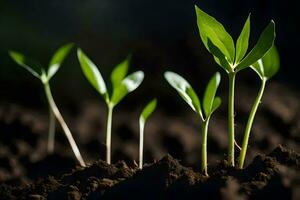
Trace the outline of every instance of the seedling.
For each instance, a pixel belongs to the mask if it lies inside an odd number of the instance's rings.
[[[252,107],[247,123],[245,130],[242,146],[239,158],[239,168],[243,169],[248,143],[249,137],[253,123],[255,115],[262,98],[266,83],[270,78],[276,74],[279,69],[280,62],[278,53],[275,46],[273,46],[266,54],[262,59],[260,59],[255,63],[251,65],[251,68],[257,73],[261,80],[261,84],[260,89]]]
[[[42,82],[50,109],[49,114],[49,128],[48,151],[52,152],[54,148],[55,128],[55,122],[54,115],[62,127],[62,128],[66,136],[77,159],[81,166],[86,166],[84,161],[76,144],[74,139],[57,106],[53,98],[50,88],[49,82],[56,73],[60,67],[64,59],[69,52],[73,46],[73,44],[67,44],[58,49],[54,54],[50,61],[47,72],[44,68],[40,67],[37,68],[38,64],[25,57],[25,56],[17,52],[13,51],[9,52],[12,59],[19,65],[28,71]]]
[[[201,121],[202,129],[202,152],[201,169],[204,174],[207,175],[207,138],[208,126],[210,118],[213,113],[221,104],[221,98],[215,96],[218,87],[221,79],[220,74],[217,72],[210,80],[206,88],[203,98],[203,106],[201,107],[200,101],[197,95],[194,90],[191,86],[184,78],[177,74],[173,72],[166,72],[164,75],[169,84],[175,89],[176,89],[179,94],[185,101],[199,116]]]
[[[235,142],[234,129],[234,106],[235,84],[235,77],[238,72],[250,66],[264,56],[273,45],[275,37],[275,24],[272,20],[261,34],[256,44],[251,51],[247,54],[250,32],[250,13],[235,44],[231,36],[225,29],[222,24],[196,6],[195,6],[197,18],[197,23],[199,30],[200,36],[206,48],[213,56],[215,61],[227,72],[229,79],[228,111],[228,137],[229,141],[228,154],[228,161],[230,165],[234,166],[235,162],[234,149]]]
[[[107,121],[106,142],[106,160],[109,165],[111,162],[111,138],[112,116],[114,107],[129,93],[135,90],[142,82],[144,78],[144,74],[142,71],[138,71],[126,76],[129,68],[130,57],[128,57],[122,62],[115,67],[111,74],[112,91],[110,92],[108,91],[105,83],[100,72],[95,64],[85,55],[81,49],[78,49],[77,52],[79,63],[80,61],[81,68],[85,76],[91,84],[100,94],[104,99],[107,105],[108,109]]]
[[[143,165],[143,155],[144,137],[144,130],[145,124],[148,118],[153,112],[155,109],[157,105],[157,101],[158,100],[154,99],[153,100],[149,102],[143,110],[140,116],[139,121],[139,130],[140,134],[139,149],[139,168],[142,169]]]

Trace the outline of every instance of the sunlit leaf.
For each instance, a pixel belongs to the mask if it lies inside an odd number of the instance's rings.
[[[225,29],[221,23],[220,23],[214,18],[206,13],[196,6],[195,7],[197,18],[197,22],[200,35],[203,42],[206,48],[210,51],[210,49],[208,45],[208,39],[210,39],[213,44],[224,54],[229,63],[233,63],[235,55],[235,50],[234,43],[232,38]]]
[[[137,88],[139,87],[139,86],[142,82],[144,78],[144,74],[142,71],[138,71],[129,75],[123,79],[119,86],[114,89],[112,95],[111,99],[111,103],[114,105],[116,105],[129,93],[133,91]]]
[[[140,121],[143,125],[145,123],[148,118],[153,112],[155,109],[157,105],[157,101],[158,100],[154,99],[153,100],[149,102],[143,110],[140,116]]]
[[[72,48],[73,46],[73,44],[67,44],[61,47],[56,51],[51,59],[49,64],[47,76],[49,81],[54,75],[57,71],[61,65],[61,64],[65,58]]]
[[[19,65],[24,68],[34,76],[40,79],[40,73],[36,72],[38,71],[33,68],[35,67],[36,69],[38,64],[37,64],[33,61],[27,58],[22,54],[14,51],[10,51],[9,54],[12,59]]]
[[[105,100],[107,100],[108,96],[106,85],[103,79],[101,74],[95,64],[83,53],[81,49],[78,49],[77,52],[78,57],[81,67],[82,70],[85,76],[95,89],[103,96],[104,96]]]
[[[250,13],[239,36],[236,45],[236,54],[235,63],[239,63],[245,55],[248,49],[249,40],[250,32]]]
[[[217,89],[220,83],[221,77],[219,72],[217,72],[210,80],[206,88],[203,99],[203,109],[206,116],[207,118],[210,115],[212,110],[213,104],[215,97]]]
[[[257,61],[265,55],[273,45],[275,38],[275,25],[274,21],[271,21],[267,27],[264,30],[260,36],[260,37],[257,43],[254,47],[247,55],[237,66],[237,70],[241,70],[247,67],[248,67]]]
[[[119,85],[126,75],[128,71],[130,61],[130,57],[132,56],[128,56],[125,60],[118,64],[114,69],[111,74],[111,80],[113,88],[114,89]]]
[[[221,104],[222,102],[220,97],[215,97],[215,99],[214,99],[211,111],[211,115],[214,111],[215,113],[215,110],[217,110]]]
[[[251,66],[252,69],[257,72],[258,75],[262,78],[266,78],[268,79],[275,75],[279,69],[280,63],[279,55],[275,46],[273,46],[265,55],[262,59],[259,60]]]
[[[194,111],[199,113],[202,117],[203,116],[202,113],[199,99],[198,97],[191,86],[190,85],[184,78],[177,74],[173,72],[167,71],[169,72],[165,72],[164,76],[165,78],[168,82],[180,95],[185,101]]]

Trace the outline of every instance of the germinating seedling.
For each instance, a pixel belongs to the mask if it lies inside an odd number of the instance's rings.
[[[48,149],[49,152],[52,152],[54,147],[55,122],[54,115],[62,127],[62,128],[68,140],[75,155],[81,166],[86,166],[78,148],[72,135],[59,110],[56,105],[51,92],[49,82],[56,73],[60,67],[62,62],[73,46],[73,44],[67,44],[58,49],[54,54],[50,61],[47,72],[44,68],[40,67],[36,69],[38,65],[34,62],[30,60],[23,55],[17,52],[11,51],[9,53],[12,59],[18,64],[24,68],[41,81],[43,84],[50,110],[49,114],[50,118],[49,130]]]
[[[218,65],[219,65],[227,72],[229,79],[228,111],[228,137],[229,141],[228,154],[228,161],[233,167],[235,158],[234,151],[235,138],[234,133],[234,105],[235,83],[235,79],[236,75],[239,71],[248,67],[263,57],[273,45],[275,37],[275,24],[272,20],[261,34],[256,44],[251,51],[247,54],[250,32],[250,15],[249,15],[235,45],[231,36],[225,29],[221,23],[220,23],[214,18],[206,13],[196,6],[195,6],[197,18],[197,23],[199,30],[200,36],[206,48],[213,56]]]
[[[166,72],[164,75],[169,84],[175,89],[176,89],[179,94],[185,101],[199,116],[201,120],[202,124],[202,152],[201,169],[204,174],[207,175],[207,138],[208,126],[210,118],[213,113],[221,104],[221,98],[215,96],[218,87],[221,79],[220,74],[217,72],[210,80],[206,88],[203,98],[203,106],[201,107],[200,101],[197,95],[194,90],[188,82],[183,78],[179,75],[173,72]]]
[[[129,93],[135,90],[142,82],[144,78],[144,74],[142,71],[138,71],[126,76],[129,68],[130,57],[129,57],[115,67],[111,74],[112,91],[110,94],[108,91],[105,83],[100,72],[95,64],[85,55],[81,49],[78,49],[77,52],[78,58],[83,72],[86,77],[91,84],[100,94],[104,99],[107,105],[108,109],[107,123],[106,140],[106,159],[107,163],[111,164],[111,138],[112,116],[114,107]]]
[[[251,68],[257,73],[261,80],[261,84],[260,89],[252,107],[247,123],[245,130],[242,146],[239,158],[239,168],[243,169],[248,143],[249,137],[254,119],[257,110],[262,98],[266,83],[270,78],[276,74],[279,69],[280,62],[278,53],[275,46],[273,46],[266,54],[263,58],[259,60],[255,63],[251,65]]]
[[[143,165],[143,155],[144,137],[144,130],[145,124],[148,118],[153,112],[155,109],[157,105],[157,101],[158,100],[154,99],[153,100],[149,102],[143,110],[140,116],[139,121],[139,130],[140,134],[139,149],[139,168],[142,169]]]

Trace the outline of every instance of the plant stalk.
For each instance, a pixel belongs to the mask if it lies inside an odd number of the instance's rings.
[[[202,150],[201,154],[202,153],[201,168],[202,172],[206,175],[204,176],[208,176],[207,169],[207,140],[208,126],[210,118],[209,116],[203,123],[202,126]]]
[[[51,154],[54,152],[55,134],[55,117],[52,111],[51,107],[49,107],[49,123],[48,136],[47,151],[50,155]]]
[[[86,165],[82,157],[74,139],[72,136],[71,132],[65,122],[62,116],[55,103],[51,92],[50,87],[48,82],[47,82],[45,83],[44,84],[45,91],[47,98],[48,102],[51,108],[53,113],[60,124],[66,136],[77,159],[81,166],[85,167]]]
[[[228,107],[228,140],[229,138],[228,146],[228,159],[229,165],[234,166],[235,164],[235,160],[234,143],[235,139],[234,120],[234,105],[235,87],[235,79],[236,73],[232,72],[230,73],[229,74],[229,88]]]
[[[106,140],[106,160],[108,164],[111,164],[111,134],[112,124],[112,120],[113,106],[109,105],[108,108],[107,123]]]
[[[242,147],[239,158],[239,168],[242,169],[244,165],[245,158],[247,150],[249,137],[253,123],[255,115],[257,111],[259,105],[261,101],[265,87],[265,86],[267,79],[263,79],[261,83],[261,86],[257,96],[255,100],[248,119],[246,126],[243,140]]]
[[[139,148],[139,169],[142,169],[143,167],[143,154],[144,138],[144,122],[140,120],[139,125],[140,133]]]

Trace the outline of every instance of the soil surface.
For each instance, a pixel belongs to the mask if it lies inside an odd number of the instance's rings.
[[[84,168],[79,167],[65,138],[59,126],[57,128],[54,154],[48,154],[46,150],[48,121],[47,110],[43,111],[9,103],[0,103],[0,199],[137,199],[181,199],[185,198],[190,199],[198,198],[207,199],[260,199],[264,198],[283,199],[300,199],[300,178],[299,167],[300,137],[300,106],[299,95],[292,90],[278,83],[269,85],[255,120],[253,129],[251,133],[245,169],[241,170],[230,167],[223,161],[226,157],[227,145],[226,106],[222,106],[220,110],[214,115],[209,126],[208,145],[208,151],[209,177],[205,177],[199,172],[200,166],[200,128],[198,119],[188,108],[181,110],[168,109],[167,105],[162,104],[147,123],[145,137],[145,164],[143,171],[138,169],[134,160],[138,160],[138,117],[141,107],[130,110],[115,110],[113,121],[112,156],[113,165],[107,165],[103,160],[105,156],[105,147],[102,143],[104,140],[106,110],[104,105],[98,102],[86,102],[71,110],[61,110],[74,135],[76,141],[88,166]],[[236,131],[237,143],[241,143],[244,128],[250,107],[256,93],[256,89],[251,90],[240,87],[238,91],[239,98],[236,108]],[[237,156],[240,151],[236,148]],[[226,97],[223,104],[226,105]]]
[[[34,183],[20,187],[14,187],[3,184],[0,188],[1,199],[91,199],[185,199],[183,198],[193,199],[197,197],[208,199],[263,199],[267,198],[278,199],[298,199],[300,196],[300,155],[286,148],[280,146],[267,155],[259,155],[254,160],[246,169],[240,170],[228,166],[226,162],[222,162],[213,169],[209,169],[211,175],[207,178],[201,174],[181,165],[179,161],[168,155],[156,162],[145,166],[142,171],[133,166],[129,167],[125,162],[119,162],[113,165],[108,165],[104,161],[100,160],[85,168],[78,168],[57,178],[50,176],[44,179],[40,179]]]

